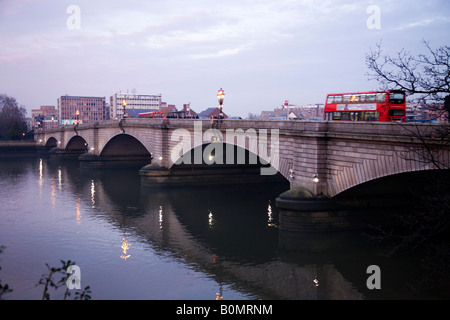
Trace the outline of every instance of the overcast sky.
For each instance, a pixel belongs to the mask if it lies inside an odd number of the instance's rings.
[[[198,112],[218,105],[216,95],[220,87],[225,90],[224,112],[230,115],[247,117],[249,112],[259,114],[263,110],[270,110],[288,100],[292,104],[302,105],[324,103],[326,93],[378,89],[378,83],[368,80],[365,55],[381,41],[384,52],[394,54],[403,48],[415,54],[426,51],[420,40],[425,39],[435,48],[450,43],[450,0],[375,0],[371,1],[327,0],[153,0],[149,1],[75,0],[0,0],[0,92],[14,97],[29,110],[44,105],[55,105],[60,95],[105,96],[107,100],[115,93],[135,90],[139,94],[162,94],[162,100],[181,108],[183,103],[191,102],[191,108]]]

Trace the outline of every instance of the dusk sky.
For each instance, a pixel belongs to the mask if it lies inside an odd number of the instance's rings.
[[[260,114],[262,110],[270,110],[288,100],[292,104],[301,105],[324,103],[327,93],[377,90],[379,86],[377,82],[368,80],[365,55],[381,41],[384,53],[394,54],[403,48],[415,54],[427,51],[420,41],[427,40],[433,49],[450,43],[450,0],[382,0],[366,1],[332,0],[190,0],[127,1],[97,0],[0,0],[0,92],[16,98],[29,111],[42,105],[56,105],[60,95],[105,96],[108,103],[110,96],[119,91],[142,94],[162,94],[162,100],[180,109],[184,103],[191,102],[191,108],[197,112],[218,105],[216,95],[220,87],[225,90],[224,112],[229,115],[246,117],[250,113]]]

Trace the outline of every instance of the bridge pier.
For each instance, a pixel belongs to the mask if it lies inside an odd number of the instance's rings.
[[[170,172],[168,168],[161,165],[157,163],[152,163],[147,165],[140,169],[139,173],[141,177],[142,186],[147,187],[155,187],[159,185],[167,183],[170,175]]]
[[[71,150],[63,149],[56,147],[49,149],[48,154],[52,157],[64,158],[71,159],[77,159],[78,157],[86,152],[86,150]]]
[[[381,221],[388,221],[379,211],[375,210],[373,205],[365,201],[359,203],[342,200],[338,200],[322,195],[317,196],[307,189],[303,187],[294,187],[280,195],[276,200],[276,206],[279,211],[279,228],[281,232],[288,233],[318,231],[330,231],[366,229],[370,223],[378,223]]]
[[[153,163],[142,167],[139,173],[141,177],[141,186],[149,188],[157,188],[171,186],[190,186],[213,185],[262,183],[273,182],[284,182],[286,181],[281,174],[270,176],[264,176],[260,175],[260,167],[244,165],[240,166],[236,165],[232,166],[218,165],[200,166],[184,166],[168,168],[157,163]]]
[[[151,156],[142,156],[138,155],[132,156],[99,156],[94,153],[85,153],[77,157],[80,163],[80,167],[85,168],[110,167],[141,167],[151,162]]]
[[[279,210],[279,228],[283,231],[312,231],[336,229],[342,229],[350,226],[339,211],[338,205],[330,198],[325,196],[317,196],[307,188],[303,187],[294,187],[289,190],[281,194],[276,200],[276,206]]]

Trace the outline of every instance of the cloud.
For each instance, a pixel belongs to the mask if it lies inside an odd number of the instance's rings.
[[[193,59],[203,59],[218,58],[226,56],[235,55],[243,51],[250,49],[252,45],[250,44],[248,45],[242,45],[235,48],[225,49],[220,50],[210,53],[208,53],[194,54],[190,56]]]
[[[1,1],[0,2],[0,16],[8,16],[17,14],[21,12],[23,7],[32,3],[34,0],[3,0]]]
[[[399,31],[414,28],[423,27],[439,22],[450,22],[450,18],[446,17],[435,17],[431,18],[427,18],[412,22],[406,23],[407,24],[402,24],[395,29]]]
[[[182,103],[186,96],[198,94],[198,101],[204,101],[204,91],[216,86],[225,86],[231,90],[227,102],[234,98],[246,108],[251,104],[260,105],[279,99],[306,100],[312,102],[307,96],[315,92],[322,95],[328,89],[359,87],[364,80],[364,54],[381,36],[386,43],[393,42],[392,51],[416,41],[418,31],[427,39],[432,34],[443,39],[449,18],[443,18],[449,0],[435,0],[425,6],[420,2],[409,4],[405,12],[406,1],[379,0],[375,1],[331,0],[231,0],[224,1],[196,0],[189,1],[179,0],[117,1],[107,0],[0,0],[0,70],[0,83],[4,90],[22,90],[22,95],[27,97],[27,89],[21,84],[28,83],[44,92],[55,91],[54,97],[75,87],[81,92],[98,92],[100,96],[121,88],[136,88],[143,91],[172,92],[166,99],[174,103]],[[371,3],[381,7],[382,30],[369,30],[366,25],[368,14],[366,9]],[[70,15],[66,11],[70,5],[79,5],[81,20],[80,29],[69,29],[66,22]],[[237,96],[248,97],[252,89],[256,91],[264,90],[270,96],[259,102],[253,100],[244,104]],[[30,105],[46,102],[35,101],[30,97]],[[175,101],[174,95],[179,96],[179,101]]]

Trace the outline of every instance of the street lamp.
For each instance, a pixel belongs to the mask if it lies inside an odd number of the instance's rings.
[[[126,118],[127,116],[126,111],[126,107],[127,103],[126,99],[124,99],[122,100],[122,104],[124,111],[123,118]]]
[[[218,92],[217,96],[219,103],[219,108],[220,112],[219,116],[222,120],[223,118],[223,110],[222,112],[223,106],[223,101],[225,96],[224,91],[221,87],[220,90]]]
[[[319,181],[318,174],[317,173],[313,175],[313,181],[314,183],[318,183]]]
[[[79,114],[80,114],[79,110],[76,110],[76,123],[74,127],[75,134],[78,135],[78,131],[77,130],[79,122]]]

